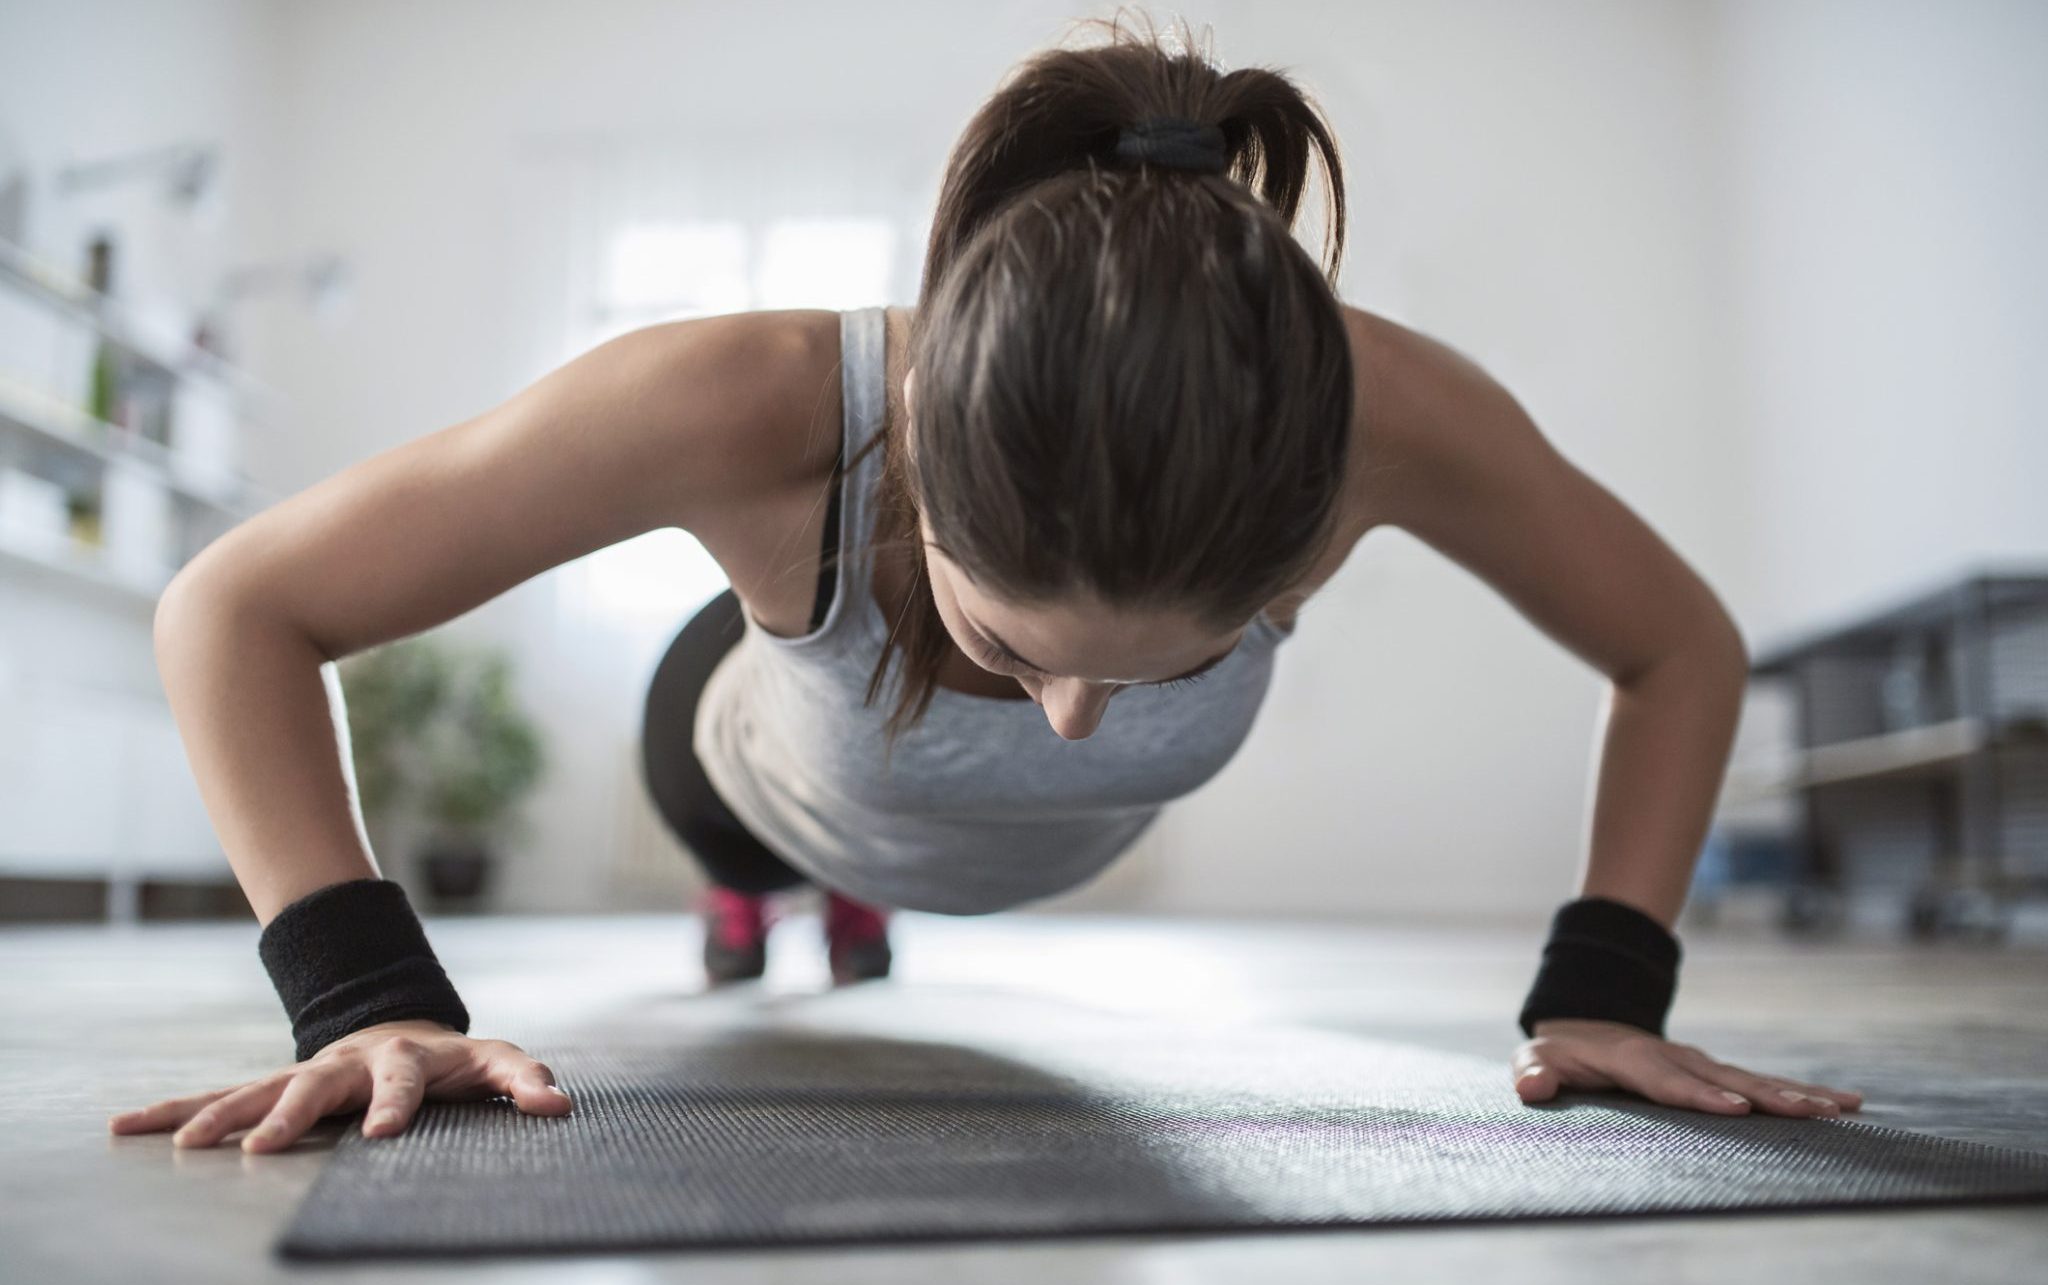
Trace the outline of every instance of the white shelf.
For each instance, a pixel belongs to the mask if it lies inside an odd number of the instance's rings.
[[[128,428],[99,420],[75,400],[32,378],[0,371],[0,465],[13,465],[76,493],[122,485],[124,495],[169,511],[183,542],[205,541],[274,501],[232,462],[234,453],[204,446],[224,434],[239,437],[252,425],[251,402],[280,403],[275,393],[246,372],[189,343],[158,332],[120,300],[101,294],[9,241],[0,241],[0,294],[11,293],[57,316],[57,325],[90,331],[125,352],[128,362],[155,369],[157,378],[181,387],[177,404],[193,413],[186,453],[147,439]],[[0,531],[0,569],[30,572],[142,604],[155,603],[176,567],[147,572],[110,564],[98,550],[73,542],[31,541],[18,531]]]
[[[42,445],[57,447],[79,458],[101,464],[121,458],[141,468],[173,494],[241,521],[253,511],[247,502],[256,489],[246,475],[236,474],[228,487],[217,488],[194,484],[180,476],[171,451],[151,441],[136,437],[125,428],[107,423],[38,388],[0,375],[0,434],[11,434]]]
[[[283,404],[278,392],[246,371],[189,342],[172,344],[148,337],[118,300],[96,292],[88,285],[14,243],[0,239],[0,285],[11,287],[82,323],[146,363],[177,380],[203,379],[238,395],[242,400],[274,408]]]
[[[76,543],[47,549],[21,543],[18,538],[0,530],[0,566],[10,567],[77,585],[124,600],[132,606],[153,608],[173,574],[168,568],[153,577],[120,570],[109,565],[101,555]]]

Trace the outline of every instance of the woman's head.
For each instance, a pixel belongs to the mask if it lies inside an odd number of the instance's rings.
[[[1258,611],[1316,564],[1335,536],[1351,424],[1352,376],[1346,328],[1332,286],[1341,257],[1344,213],[1341,167],[1328,127],[1294,84],[1268,69],[1219,70],[1197,52],[1109,23],[1107,44],[1044,51],[1016,68],[968,124],[949,160],[931,233],[904,388],[907,412],[885,442],[881,536],[913,554],[918,584],[869,685],[873,700],[894,650],[904,653],[906,674],[890,735],[923,714],[949,640],[988,668],[1017,676],[1063,736],[1087,736],[1121,685],[1175,679],[1232,646]],[[1326,206],[1324,262],[1318,265],[1291,233],[1314,157],[1323,165]],[[991,660],[991,643],[1030,662]]]

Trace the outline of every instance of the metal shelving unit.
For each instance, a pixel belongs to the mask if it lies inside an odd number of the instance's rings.
[[[1738,773],[1748,798],[1789,792],[1796,800],[1795,874],[1787,894],[1783,922],[1797,932],[1836,927],[1853,870],[1848,831],[1895,832],[1898,848],[1927,848],[1904,905],[1904,926],[1912,936],[1996,939],[2005,934],[2015,902],[2048,893],[2048,571],[1985,571],[1932,587],[1859,619],[1760,649],[1752,664],[1753,680],[1789,683],[1795,702],[1798,746],[1781,759]]]

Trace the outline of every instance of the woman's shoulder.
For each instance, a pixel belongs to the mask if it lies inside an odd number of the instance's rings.
[[[652,351],[660,383],[650,391],[677,411],[721,426],[721,449],[753,480],[770,489],[803,482],[830,470],[837,451],[840,402],[840,312],[822,309],[791,309],[732,313],[653,324],[637,332]]]
[[[1513,482],[1499,475],[1504,468],[1528,464],[1534,435],[1517,400],[1473,358],[1444,341],[1393,320],[1347,305],[1344,310],[1352,334],[1356,396],[1354,417],[1355,507],[1369,526],[1395,526],[1411,530],[1440,521],[1442,508],[1478,487]]]
[[[715,475],[715,486],[689,486],[688,511],[675,522],[703,544],[753,615],[777,631],[800,634],[817,576],[790,572],[814,567],[827,491],[842,442],[840,380],[840,312],[819,307],[799,307],[660,322],[634,333],[647,348],[647,369],[659,371],[641,393],[669,409],[677,429],[698,436],[689,459]]]
[[[675,477],[672,523],[704,538],[730,539],[759,524],[762,508],[830,477],[840,438],[839,313],[821,308],[731,313],[653,323],[616,336],[552,377],[584,379],[589,385],[564,392],[606,420],[639,425],[623,436],[646,441],[627,446],[644,467]]]

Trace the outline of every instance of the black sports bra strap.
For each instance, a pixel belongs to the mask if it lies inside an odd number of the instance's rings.
[[[845,448],[843,438],[835,463],[832,488],[824,523],[824,532],[818,580],[809,630],[814,631],[822,626],[832,601],[836,576],[834,558],[838,545],[839,512],[844,485],[843,481]]]

